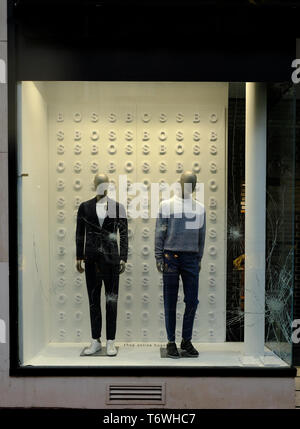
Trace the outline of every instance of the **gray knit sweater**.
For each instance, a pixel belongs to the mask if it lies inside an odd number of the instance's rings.
[[[158,262],[162,262],[164,250],[191,252],[196,252],[200,262],[203,255],[205,241],[206,223],[206,211],[204,205],[191,197],[183,199],[176,195],[175,196],[160,203],[159,212],[156,220],[155,241],[155,257]]]

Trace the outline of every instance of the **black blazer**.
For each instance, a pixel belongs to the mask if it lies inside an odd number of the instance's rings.
[[[77,260],[81,259],[90,260],[96,260],[101,255],[103,255],[107,263],[115,264],[119,264],[120,260],[127,261],[128,251],[128,224],[126,215],[126,211],[123,205],[109,198],[107,199],[108,207],[107,215],[105,218],[101,228],[96,210],[97,196],[80,204],[77,215],[76,240],[76,254]],[[120,255],[119,252],[117,238],[117,233],[118,229],[120,237]]]

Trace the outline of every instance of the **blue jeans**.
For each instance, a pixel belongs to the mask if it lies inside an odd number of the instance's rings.
[[[185,309],[183,320],[182,333],[182,338],[186,340],[191,340],[195,315],[199,301],[198,296],[199,270],[199,263],[198,254],[191,252],[177,252],[165,250],[163,256],[163,290],[164,300],[165,320],[167,335],[169,341],[175,341],[176,315],[176,310],[179,285],[179,275],[182,279],[184,295]]]

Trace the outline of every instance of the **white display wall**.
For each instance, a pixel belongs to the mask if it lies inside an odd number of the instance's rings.
[[[34,86],[42,92],[47,108],[45,115],[49,134],[41,137],[44,147],[46,142],[49,176],[49,186],[47,194],[49,207],[48,242],[41,245],[49,247],[49,284],[50,300],[45,303],[48,307],[45,311],[51,323],[51,329],[48,340],[54,342],[84,342],[90,339],[90,324],[88,303],[84,274],[79,274],[75,268],[75,236],[77,209],[80,202],[96,196],[91,184],[96,173],[106,173],[118,188],[119,175],[126,175],[131,182],[141,182],[146,185],[165,182],[170,184],[176,181],[184,170],[195,170],[199,183],[203,183],[203,199],[207,212],[207,236],[199,284],[199,304],[194,326],[193,338],[195,342],[225,341],[226,325],[225,316],[226,276],[226,117],[228,98],[228,83],[180,83],[88,82],[48,82]],[[129,256],[126,271],[121,275],[118,308],[117,340],[124,342],[159,342],[166,341],[161,276],[155,268],[154,247],[155,218],[129,219]],[[178,304],[176,336],[180,339],[184,309],[183,294],[181,285]],[[38,164],[39,160],[29,146],[27,149]],[[103,317],[105,312],[105,298],[102,292]],[[105,339],[105,319],[104,316],[102,335]]]
[[[48,128],[47,105],[45,98],[42,93],[44,85],[31,82],[26,82],[18,85],[18,142],[19,146],[18,161],[18,211],[19,287],[19,312],[20,316],[19,325],[21,343],[20,348],[20,358],[22,362],[34,356],[48,343],[50,336],[51,310],[51,297],[49,263],[51,258],[49,252],[49,201],[48,168],[49,163],[48,150]]]

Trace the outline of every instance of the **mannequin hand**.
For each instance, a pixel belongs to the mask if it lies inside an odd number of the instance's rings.
[[[161,273],[163,273],[163,262],[156,262],[156,266],[158,271]]]
[[[84,271],[84,269],[82,265],[83,260],[77,260],[76,262],[76,266],[77,270],[79,273],[83,273]]]
[[[201,269],[201,261],[199,261],[198,268],[199,273]]]
[[[120,261],[119,274],[121,274],[125,271],[126,265],[125,261],[122,260]]]

